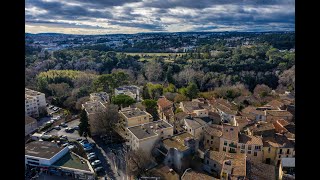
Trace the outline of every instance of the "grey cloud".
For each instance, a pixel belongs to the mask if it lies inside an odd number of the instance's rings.
[[[30,21],[28,20],[24,22],[28,25],[40,25],[50,27],[56,27],[73,28],[77,28],[94,29],[107,29],[107,28],[100,26],[95,26],[82,24],[70,23],[60,22],[44,21],[38,20],[40,21]],[[110,29],[109,27],[108,29]]]

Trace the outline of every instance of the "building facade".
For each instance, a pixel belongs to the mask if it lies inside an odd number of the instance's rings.
[[[25,114],[26,116],[30,116],[35,118],[39,117],[40,113],[46,108],[46,103],[45,94],[40,92],[35,91],[27,88],[25,88]]]

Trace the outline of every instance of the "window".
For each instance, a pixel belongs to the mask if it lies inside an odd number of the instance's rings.
[[[233,128],[230,128],[230,131],[233,131]]]
[[[246,152],[243,150],[241,150],[241,153],[244,154]]]
[[[251,151],[248,151],[248,154],[251,154]]]
[[[209,143],[209,140],[207,140],[207,143]]]
[[[212,165],[215,167],[216,167],[216,164]]]
[[[213,136],[211,136],[211,139],[213,139]]]
[[[254,156],[257,156],[257,152],[254,152]]]
[[[243,144],[241,147],[241,149],[245,149],[245,145]]]
[[[209,164],[209,160],[207,160],[207,164]]]
[[[287,149],[287,154],[290,154],[290,149]]]
[[[279,158],[281,158],[281,155],[279,155]]]
[[[261,146],[255,146],[255,150],[261,150]]]
[[[227,146],[227,141],[224,141],[224,145]]]
[[[223,151],[227,152],[226,151],[226,147],[223,147]]]
[[[248,145],[248,150],[251,150],[251,145]]]
[[[38,165],[40,164],[36,162],[32,162],[28,161],[28,164],[34,165]]]
[[[269,154],[271,150],[271,149],[269,146],[268,151]]]
[[[191,129],[188,130],[191,132]]]
[[[279,154],[282,154],[283,153],[281,148],[279,151]]]
[[[213,144],[213,141],[211,141],[211,144]]]
[[[26,158],[29,160],[36,161],[40,161],[38,159],[30,158]]]

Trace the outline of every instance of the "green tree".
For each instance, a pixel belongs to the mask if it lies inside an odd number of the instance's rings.
[[[79,131],[79,135],[82,136],[87,137],[87,136],[91,137],[90,126],[87,114],[85,110],[84,109],[81,111],[80,118]]]
[[[146,111],[152,115],[154,119],[157,119],[158,118],[157,107],[157,101],[155,100],[150,99],[146,99],[141,103],[146,107]]]
[[[185,95],[191,99],[196,98],[198,96],[199,90],[196,84],[194,83],[190,83],[187,87],[185,93],[186,93]]]
[[[163,88],[163,93],[165,93],[169,92],[173,93],[177,90],[176,89],[175,85],[170,83],[167,87]]]
[[[132,98],[129,96],[127,95],[121,94],[119,95],[118,95],[113,98],[112,99],[112,103],[118,105],[120,107],[127,107],[135,103],[136,101]]]
[[[149,95],[150,98],[155,99],[160,98],[158,97],[162,96],[163,92],[163,85],[159,84],[155,84],[149,83],[148,82],[147,87]]]

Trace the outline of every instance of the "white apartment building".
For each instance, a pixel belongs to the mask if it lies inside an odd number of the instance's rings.
[[[132,85],[128,86],[124,86],[117,88],[115,88],[115,96],[122,94],[127,95],[136,100],[136,101],[140,101],[141,100],[140,95],[140,88],[136,86]]]
[[[35,91],[27,88],[25,88],[25,115],[35,117],[39,117],[39,110],[46,107],[46,103],[45,94],[40,92]]]
[[[132,150],[136,150],[140,149],[148,153],[150,153],[154,145],[160,140],[165,138],[169,138],[173,136],[173,126],[166,122],[167,121],[160,120],[159,121],[155,121],[130,127],[127,128],[128,133],[129,145]]]

